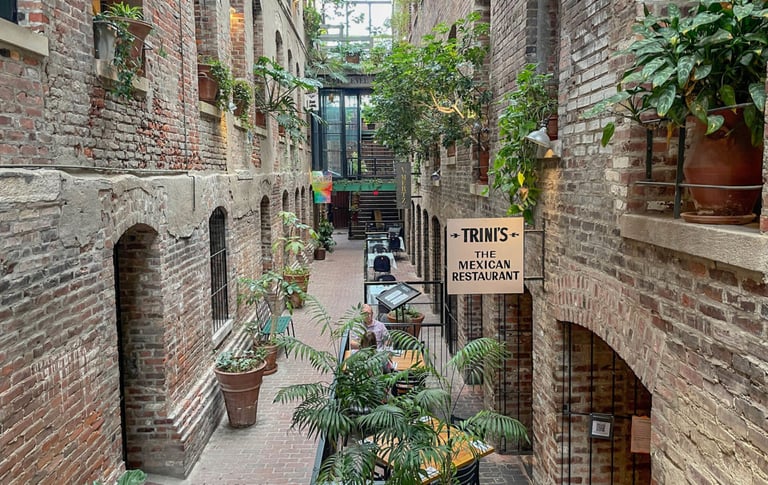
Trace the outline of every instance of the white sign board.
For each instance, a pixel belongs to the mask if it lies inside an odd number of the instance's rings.
[[[524,292],[523,278],[524,256],[524,221],[522,217],[507,218],[453,219],[447,220],[447,294],[506,294],[515,293],[520,294]]]

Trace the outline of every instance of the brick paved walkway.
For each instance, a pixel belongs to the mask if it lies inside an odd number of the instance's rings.
[[[279,369],[274,375],[265,376],[260,393],[257,424],[247,429],[234,429],[229,427],[225,416],[187,479],[183,480],[151,474],[148,483],[158,485],[305,485],[309,484],[316,453],[316,443],[295,432],[289,430],[292,411],[292,407],[271,403],[279,388],[294,383],[309,382],[314,372],[308,364],[294,359],[287,360],[282,353],[278,359]],[[309,292],[321,301],[331,316],[337,319],[350,307],[361,302],[363,279],[363,241],[348,241],[345,232],[337,232],[334,237],[338,244],[333,253],[327,253],[326,260],[313,262]],[[527,485],[531,482],[520,457],[494,453],[481,461],[481,484]],[[319,348],[327,340],[310,321],[307,308],[297,309],[294,315],[297,337]],[[398,260],[397,279],[416,279],[413,269],[407,260]]]

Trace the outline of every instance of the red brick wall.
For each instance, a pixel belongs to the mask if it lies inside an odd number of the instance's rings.
[[[308,188],[306,150],[282,173],[273,172],[276,157],[283,156],[277,140],[263,138],[257,146],[226,112],[219,117],[202,114],[198,102],[194,5],[144,1],[144,16],[155,28],[148,38],[144,79],[148,88],[130,100],[120,100],[105,92],[105,81],[95,74],[91,3],[85,0],[43,7],[39,2],[20,2],[20,28],[34,28],[48,39],[49,55],[34,54],[25,48],[0,42],[0,164],[18,169],[0,168],[0,388],[0,483],[27,483],[111,481],[123,470],[119,397],[118,340],[123,336],[129,465],[140,465],[144,470],[182,476],[191,469],[225,410],[211,370],[212,338],[208,218],[219,205],[227,212],[229,307],[235,330],[221,345],[242,346],[246,342],[239,325],[247,315],[236,308],[237,276],[259,274],[266,255],[260,245],[260,199],[275,207],[283,190],[298,195],[297,209],[308,214],[312,205],[300,195]],[[207,11],[208,31],[199,22],[197,39],[212,49],[208,53],[230,52],[229,13]],[[117,332],[115,281],[121,284],[122,335]],[[121,253],[121,271],[115,275],[112,256],[116,245]],[[303,63],[304,54],[294,47],[295,60]],[[296,41],[288,31],[283,37],[293,46]],[[253,167],[255,160],[265,160],[264,167]],[[274,1],[260,3],[275,11]]]

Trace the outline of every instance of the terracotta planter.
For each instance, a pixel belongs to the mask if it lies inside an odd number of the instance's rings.
[[[266,127],[267,122],[266,119],[266,115],[264,112],[256,110],[254,117],[254,125],[262,127]]]
[[[317,260],[325,260],[326,254],[326,249],[323,247],[319,247],[314,250],[314,259]]]
[[[256,422],[259,392],[263,377],[264,370],[267,365],[265,361],[261,366],[248,372],[238,373],[223,372],[216,369],[214,371],[224,396],[229,422],[232,427],[239,428],[251,426]]]
[[[211,72],[211,66],[204,64],[198,64],[198,77],[199,99],[210,104],[215,104],[218,91],[218,83],[213,76]]]
[[[284,274],[283,277],[286,281],[294,283],[300,287],[305,294],[308,290],[308,283],[310,275],[308,273],[298,275]],[[304,300],[297,294],[292,294],[290,298],[293,308],[299,308],[303,307]]]
[[[759,185],[763,183],[762,174],[762,147],[754,147],[751,143],[751,136],[748,128],[744,122],[741,110],[736,111],[726,110],[720,113],[725,117],[725,123],[721,129],[710,135],[705,135],[706,126],[697,119],[689,131],[690,148],[687,153],[683,171],[687,183],[697,184],[736,186],[743,185]],[[682,213],[683,218],[689,222],[716,224],[746,224],[754,219],[753,209],[762,189],[740,190],[701,188],[688,187],[697,212]]]
[[[488,183],[488,174],[490,159],[490,151],[481,149],[478,153],[479,171],[479,182],[484,183]]]
[[[389,327],[405,331],[414,337],[419,338],[423,321],[425,316],[422,312],[416,317],[405,317],[404,321],[399,318],[396,310],[387,314],[387,318],[390,323],[401,324],[399,325],[393,325]]]
[[[144,41],[151,31],[153,27],[149,23],[139,20],[123,18],[115,19],[126,23],[128,27],[128,31],[134,38],[131,48],[131,58],[138,60],[139,64],[142,64],[143,55]]]
[[[277,363],[277,359],[279,348],[277,345],[269,344],[267,345],[262,345],[261,347],[265,348],[267,352],[266,358],[265,359],[266,365],[263,372],[263,375],[271,375],[277,372],[278,367]]]

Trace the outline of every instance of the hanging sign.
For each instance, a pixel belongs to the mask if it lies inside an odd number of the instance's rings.
[[[395,165],[395,177],[396,189],[397,209],[406,209],[410,206],[411,188],[411,164],[408,162],[397,162]]]
[[[330,203],[333,184],[332,181],[332,173],[329,171],[312,171],[310,175],[311,184],[314,195],[314,203],[320,204],[321,203]]]
[[[495,294],[524,293],[523,270],[524,263],[523,238],[524,221],[522,217],[507,218],[453,219],[447,220],[447,239],[446,243],[447,259],[447,294]]]

